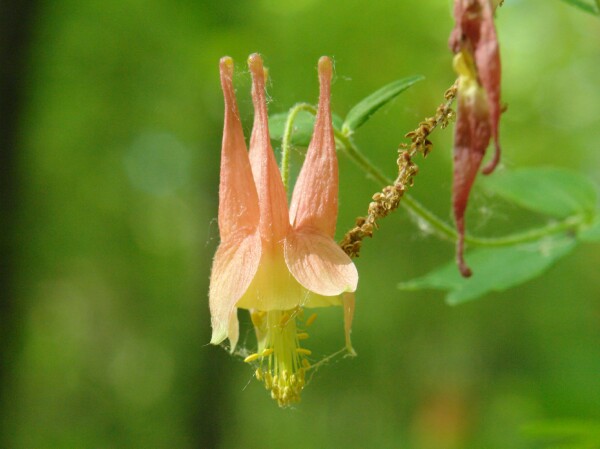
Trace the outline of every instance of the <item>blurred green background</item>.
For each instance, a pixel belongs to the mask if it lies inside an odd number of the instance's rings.
[[[582,246],[541,277],[513,290],[458,307],[448,307],[439,292],[399,292],[396,283],[425,273],[453,258],[453,246],[425,234],[401,211],[384,221],[374,240],[367,241],[357,265],[361,274],[353,336],[357,359],[337,359],[318,371],[304,392],[301,405],[279,410],[246,364],[211,345],[207,295],[211,259],[218,242],[217,193],[223,107],[218,77],[218,58],[228,54],[235,59],[238,100],[247,133],[252,119],[246,57],[258,50],[270,69],[270,112],[282,112],[298,101],[317,102],[316,62],[322,54],[335,59],[333,108],[341,117],[361,98],[394,79],[421,73],[427,77],[378,114],[358,132],[355,139],[372,161],[393,176],[396,149],[403,135],[437,107],[454,78],[446,39],[452,27],[450,1],[246,0],[228,1],[104,0],[6,1],[22,14],[4,18],[3,66],[2,183],[2,306],[0,310],[1,448],[406,448],[423,449],[544,447],[523,434],[522,427],[536,421],[573,419],[600,422],[600,254],[597,245]],[[600,183],[600,20],[558,1],[506,1],[497,18],[503,61],[503,99],[509,106],[501,125],[505,167],[552,165],[576,169]],[[434,134],[434,151],[420,166],[412,194],[441,216],[450,220],[451,129]],[[467,219],[472,233],[490,236],[538,225],[544,221],[494,199],[476,186]],[[377,185],[341,156],[339,235],[364,211]],[[321,312],[310,336],[315,360],[343,346],[342,311],[334,309]],[[251,349],[254,341],[246,319],[242,321],[241,344]]]

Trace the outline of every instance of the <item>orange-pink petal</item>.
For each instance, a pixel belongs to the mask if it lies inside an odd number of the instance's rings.
[[[499,163],[501,150],[499,140],[499,122],[502,111],[500,100],[501,66],[499,48],[493,16],[495,5],[489,0],[455,0],[454,9],[455,26],[451,34],[449,42],[451,49],[455,54],[462,50],[472,54],[477,70],[477,78],[486,91],[489,105],[491,130],[495,145],[494,157],[483,169],[483,174],[490,174]]]
[[[255,276],[260,262],[262,249],[259,232],[245,236],[238,234],[239,238],[232,238],[221,242],[214,257],[210,282],[209,295],[209,302],[211,315],[212,333],[211,344],[218,344],[230,337],[232,352],[237,342],[237,332],[236,303],[244,294]]]
[[[254,121],[250,143],[250,161],[258,196],[260,212],[260,230],[263,240],[273,243],[281,241],[287,233],[289,228],[287,197],[279,169],[274,156],[270,141],[266,100],[264,87],[265,83],[264,69],[261,57],[256,53],[249,57],[248,63],[252,77],[252,94],[254,109]]]
[[[499,124],[501,113],[500,95],[501,75],[501,66],[499,48],[494,21],[492,5],[487,1],[484,5],[482,13],[482,21],[480,26],[478,43],[475,49],[474,57],[477,67],[480,80],[487,93],[492,131],[495,147],[494,155],[492,159],[483,169],[483,174],[491,174],[499,162],[501,150],[499,140]]]
[[[294,189],[290,209],[290,221],[295,229],[310,229],[332,237],[335,233],[338,205],[338,167],[333,130],[330,103],[330,90],[332,74],[332,64],[330,58],[322,57],[319,61],[319,71],[320,93],[318,110],[313,135],[307,151],[306,157]]]
[[[470,192],[490,139],[491,132],[488,105],[483,88],[478,85],[477,81],[461,75],[458,91],[456,124],[455,128],[453,189],[452,196],[453,208],[458,234],[456,257],[460,272],[465,277],[471,276],[471,272],[464,259],[464,242],[465,224],[464,217]]]
[[[232,80],[233,72],[233,62],[231,58],[225,57],[220,60],[220,75],[225,104],[224,125],[221,159],[218,221],[221,240],[226,240],[233,234],[238,232],[247,233],[253,232],[258,228],[259,218],[258,198],[253,178],[236,101]]]
[[[292,232],[285,241],[284,250],[285,261],[290,272],[303,287],[312,292],[326,296],[336,296],[344,292],[357,290],[358,274],[355,266],[351,260],[341,249],[332,238],[314,233]]]

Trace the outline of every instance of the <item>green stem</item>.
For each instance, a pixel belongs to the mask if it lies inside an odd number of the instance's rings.
[[[375,181],[384,186],[394,183],[392,179],[388,177],[380,170],[371,163],[360,151],[349,136],[339,131],[334,129],[334,135],[336,139],[340,144],[341,147],[355,164],[370,177]]]
[[[475,246],[500,247],[509,246],[536,241],[544,237],[561,233],[575,229],[586,221],[580,216],[570,216],[563,220],[555,222],[543,227],[501,237],[493,238],[478,237],[469,235],[465,236],[465,243]],[[431,212],[409,194],[405,193],[400,204],[412,215],[425,222],[436,235],[447,240],[456,241],[458,237],[455,228]],[[362,154],[350,137],[335,130],[335,136],[341,147],[355,164],[370,177],[383,186],[394,184],[393,180],[385,175]]]
[[[471,236],[467,235],[464,242],[474,246],[500,247],[532,242],[536,241],[548,236],[562,233],[571,230],[575,230],[587,221],[584,217],[577,215],[575,216],[570,216],[562,220],[551,223],[545,226],[501,237],[492,238]],[[413,214],[424,221],[441,237],[452,241],[456,240],[458,236],[455,228],[433,214],[415,199],[406,194],[403,198],[404,206]]]
[[[580,226],[586,222],[585,218],[581,216],[570,216],[562,220],[554,222],[542,227],[529,230],[519,233],[517,233],[502,237],[494,238],[469,237],[464,240],[473,245],[493,247],[510,246],[525,243],[534,242],[542,239],[542,238],[575,230]]]
[[[458,235],[454,227],[435,215],[413,197],[406,193],[399,204],[409,211],[408,212],[419,220],[425,222],[429,229],[441,238],[451,241],[457,241]],[[465,236],[465,241],[469,243],[473,243],[473,237]]]
[[[300,111],[305,111],[316,115],[316,108],[308,103],[299,103],[292,107],[289,111],[285,125],[282,141],[281,171],[283,183],[286,191],[288,191],[289,183],[290,157],[292,145],[291,143],[293,131],[293,125],[297,115]]]
[[[496,247],[509,246],[536,241],[545,237],[576,229],[586,221],[580,216],[571,216],[564,219],[539,228],[505,236],[493,238],[480,237],[469,235],[465,235],[465,242],[473,246]],[[458,235],[454,227],[437,216],[406,192],[400,204],[413,216],[422,221],[439,237],[453,242],[457,240]],[[394,181],[383,173],[380,169],[373,165],[355,144],[350,136],[334,129],[335,138],[339,146],[354,163],[373,180],[381,186],[391,185]],[[316,115],[316,109],[311,105],[304,103],[299,103],[291,109],[286,122],[282,146],[282,169],[284,184],[287,190],[289,171],[289,151],[291,147],[291,137],[293,129],[293,122],[297,114],[301,111],[306,111]]]

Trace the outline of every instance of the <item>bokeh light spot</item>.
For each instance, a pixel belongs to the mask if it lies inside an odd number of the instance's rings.
[[[189,150],[170,133],[148,132],[140,135],[133,143],[124,157],[124,162],[128,176],[132,185],[136,188],[150,194],[159,195],[166,195],[187,184],[190,178],[190,165],[191,155]]]

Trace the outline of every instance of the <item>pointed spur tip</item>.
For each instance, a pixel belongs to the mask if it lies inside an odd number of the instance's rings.
[[[233,59],[229,56],[223,56],[220,60],[220,66],[224,68],[233,67]]]
[[[248,58],[248,64],[249,68],[253,75],[260,74],[262,74],[263,70],[263,62],[261,56],[257,53],[252,53]]]
[[[234,68],[233,60],[230,56],[225,56],[220,59],[220,61],[219,66],[222,73],[231,74],[233,73],[233,66]]]
[[[467,278],[471,277],[473,273],[472,272],[472,271],[468,266],[464,265],[459,265],[459,270],[461,274],[462,277]]]
[[[467,278],[471,277],[473,273],[469,266],[467,264],[464,258],[464,251],[462,247],[461,247],[457,249],[456,260],[457,265],[460,273],[462,277]]]
[[[459,220],[457,220],[457,227],[459,232],[458,239],[456,245],[456,263],[458,267],[460,273],[462,277],[467,278],[472,277],[472,271],[467,264],[465,260],[464,253],[464,222],[462,218]]]
[[[500,161],[500,152],[501,152],[499,144],[496,144],[494,155],[492,160],[482,169],[482,173],[485,175],[489,175],[494,172]]]
[[[320,90],[321,88],[320,102],[325,101],[329,97],[330,93],[330,88],[332,76],[332,62],[330,58],[323,55],[319,60],[318,66],[319,78]]]
[[[326,56],[322,56],[319,60],[318,64],[319,72],[325,74],[331,74],[332,70],[332,62],[330,58]]]
[[[219,64],[221,84],[222,90],[224,95],[224,99],[226,107],[226,114],[228,109],[233,110],[237,109],[234,90],[233,85],[233,77],[234,67],[233,60],[230,56],[225,56],[220,59],[220,64]]]
[[[258,53],[254,53],[249,56],[248,60],[248,64],[252,79],[254,84],[253,90],[258,86],[264,86],[265,83],[268,76],[268,69],[263,66],[263,61],[261,57]]]

